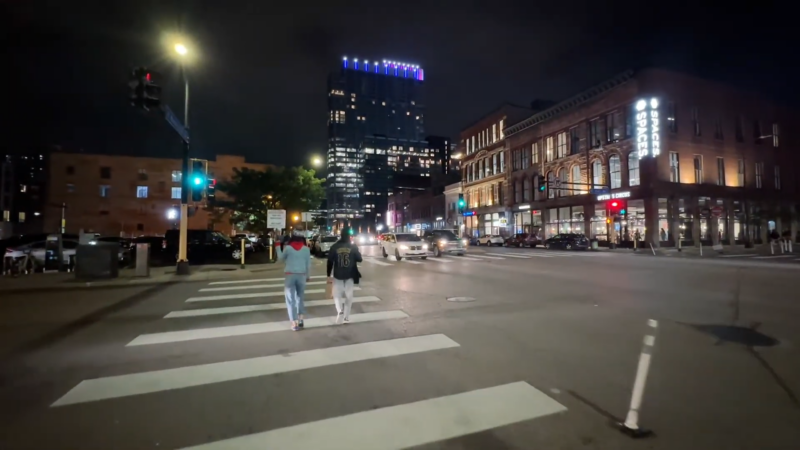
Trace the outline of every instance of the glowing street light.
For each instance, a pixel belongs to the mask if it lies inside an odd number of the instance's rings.
[[[293,221],[296,222],[299,220],[299,216],[298,215],[294,215],[293,217]]]
[[[186,46],[181,43],[176,43],[178,44],[175,44],[174,48],[177,53],[182,56],[186,55],[188,52],[188,48],[187,50]]]
[[[311,160],[313,166],[317,167],[321,166],[322,162],[322,160],[320,157],[316,156],[312,158],[312,162]]]

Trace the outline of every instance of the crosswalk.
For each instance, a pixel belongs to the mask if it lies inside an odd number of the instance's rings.
[[[566,407],[523,380],[448,395],[381,407],[273,429],[251,430],[242,435],[224,436],[208,443],[205,436],[198,436],[196,446],[183,448],[214,450],[233,449],[252,450],[269,448],[284,449],[376,449],[395,450],[433,443],[567,411]],[[183,301],[183,307],[166,313],[156,324],[162,330],[173,324],[181,329],[140,334],[128,342],[120,351],[131,349],[166,348],[177,343],[257,335],[265,339],[295,338],[303,333],[318,333],[320,328],[338,327],[346,333],[367,322],[410,320],[409,313],[393,308],[377,295],[361,295],[362,289],[358,286],[349,325],[337,324],[333,298],[325,298],[325,275],[311,276],[305,302],[308,313],[304,322],[305,330],[296,333],[290,330],[283,300],[283,277],[209,282]],[[462,345],[443,333],[358,342],[345,339],[346,345],[259,356],[243,359],[167,368],[83,380],[53,402],[50,408],[68,408],[83,404],[101,404],[147,394],[152,400],[178,389],[196,389],[200,399],[202,388],[256,378],[417,354],[439,359],[442,352],[458,352]],[[410,263],[454,264],[454,258],[433,259],[423,261],[402,261],[375,260],[381,264]],[[210,327],[209,320],[258,317],[259,322],[230,325],[230,321]],[[471,255],[457,258],[472,261],[493,261],[494,255]],[[362,334],[350,333],[353,340]],[[204,320],[199,327],[195,320]]]
[[[399,261],[392,256],[387,257],[375,256],[364,256],[364,263],[367,265],[384,266],[391,266],[396,264],[405,265],[422,265],[426,264],[433,265],[450,264],[455,262],[470,263],[490,263],[498,261],[508,261],[531,260],[550,258],[597,257],[607,256],[606,254],[586,252],[533,251],[529,252],[488,252],[482,250],[470,252],[463,256],[449,255],[444,255],[440,258],[430,255],[424,259],[417,258],[413,259],[404,258]]]

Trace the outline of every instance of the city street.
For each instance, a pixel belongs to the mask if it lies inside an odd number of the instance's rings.
[[[286,318],[281,271],[253,278],[0,295],[0,327],[2,363],[0,449],[348,449],[751,449],[796,449],[800,438],[800,301],[797,282],[800,265],[745,258],[709,258],[639,257],[630,252],[573,252],[538,249],[470,248],[467,255],[399,261],[381,256],[379,246],[361,247],[364,257],[350,325],[335,325],[335,307],[325,293],[325,260],[315,258],[306,297],[306,329],[293,333]],[[656,336],[638,423],[655,434],[640,441],[620,432],[614,424],[626,417],[645,335]]]

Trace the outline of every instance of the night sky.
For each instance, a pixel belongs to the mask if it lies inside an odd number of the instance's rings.
[[[178,68],[165,44],[169,34],[182,31],[188,38],[194,57],[189,66],[194,157],[212,157],[216,154],[241,154],[253,161],[280,164],[304,164],[313,155],[325,153],[326,73],[339,67],[342,56],[400,60],[425,68],[427,98],[426,133],[456,137],[460,129],[505,101],[524,105],[537,98],[560,100],[628,68],[652,64],[717,78],[788,101],[800,100],[796,89],[800,66],[795,63],[797,39],[790,13],[767,6],[769,2],[723,4],[715,8],[703,8],[701,1],[682,11],[676,2],[543,2],[409,1],[319,2],[325,6],[289,7],[310,2],[228,1],[4,1],[0,14],[10,23],[3,42],[11,51],[4,90],[13,114],[3,144],[14,148],[48,143],[84,152],[179,157],[181,143],[160,117],[138,113],[128,102],[128,74],[133,66],[146,65],[165,74],[164,95],[174,111],[183,117],[183,91]]]

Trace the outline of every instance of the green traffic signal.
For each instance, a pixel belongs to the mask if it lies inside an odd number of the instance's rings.
[[[626,210],[625,209],[621,209],[620,211],[620,215],[624,215],[626,214]]]
[[[459,200],[458,205],[459,207],[463,207],[465,206],[465,202],[462,198],[461,200]]]
[[[544,192],[546,188],[546,185],[541,185],[540,187],[539,185],[539,190],[542,192]]]
[[[194,184],[197,186],[203,185],[202,184],[203,180],[202,177],[196,176],[195,176],[193,180]]]

